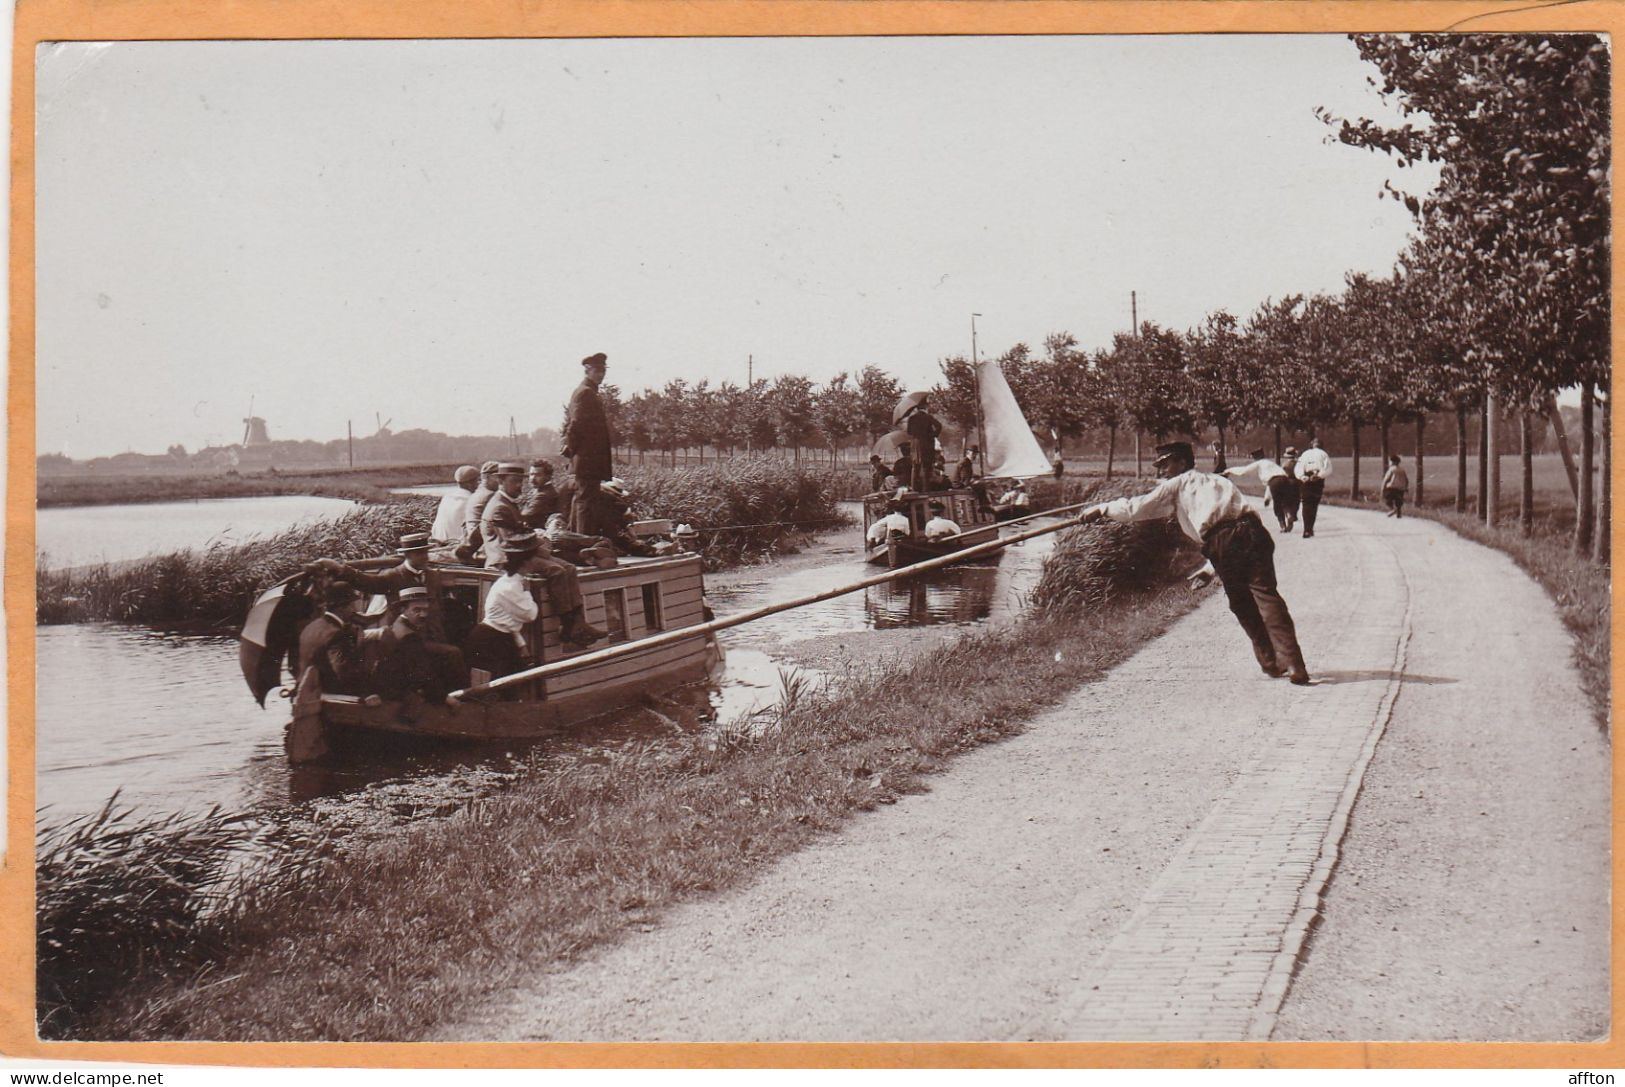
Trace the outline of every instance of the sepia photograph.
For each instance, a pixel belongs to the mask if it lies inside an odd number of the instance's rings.
[[[32,645],[32,767],[33,850],[32,1035],[42,1042],[1606,1043],[1611,1035],[1611,39],[1605,32],[1480,30],[1420,33],[866,33],[796,36],[177,37],[31,44],[31,174],[32,405],[21,429],[34,531],[31,612],[9,614]]]

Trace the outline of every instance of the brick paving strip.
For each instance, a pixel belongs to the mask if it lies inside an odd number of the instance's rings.
[[[1350,609],[1339,639],[1339,654],[1372,662],[1391,661],[1390,676],[1382,685],[1342,684],[1305,693],[1314,703],[1299,698],[1288,727],[1265,755],[1243,771],[1173,858],[1055,1019],[1059,1036],[1080,1040],[1267,1040],[1333,871],[1362,779],[1399,695],[1411,625],[1411,592],[1396,556],[1373,547],[1358,572],[1359,583],[1343,594]]]

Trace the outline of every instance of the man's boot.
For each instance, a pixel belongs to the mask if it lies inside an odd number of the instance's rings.
[[[561,632],[565,641],[581,646],[587,646],[606,637],[606,632],[595,627],[588,623],[581,608],[577,608],[567,613],[562,617]]]

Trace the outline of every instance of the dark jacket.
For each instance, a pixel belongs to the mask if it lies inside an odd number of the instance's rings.
[[[553,514],[561,512],[560,499],[556,489],[552,483],[546,483],[531,493],[521,506],[521,513],[526,523],[534,530],[540,532],[545,529],[547,518]]]
[[[360,662],[359,631],[343,622],[331,613],[323,613],[307,625],[300,635],[299,647],[300,677],[311,666],[316,667],[322,691],[335,694],[360,694],[364,684],[364,671]]]
[[[924,456],[927,463],[942,429],[941,423],[922,408],[911,413],[904,424],[917,459]]]
[[[913,462],[911,457],[905,456],[900,458],[893,464],[892,473],[896,479],[899,486],[904,487],[912,487]]]
[[[527,530],[528,526],[520,510],[517,500],[499,490],[485,507],[481,523],[481,532],[484,542],[487,567],[500,566],[504,558],[501,546],[503,541],[514,534]]]
[[[973,461],[969,458],[964,458],[957,465],[953,481],[956,487],[968,487],[975,478],[975,467]]]
[[[403,557],[397,565],[375,573],[357,569],[347,564],[338,563],[338,577],[365,592],[386,594],[393,600],[400,590],[412,586],[421,586],[425,584],[424,571],[407,566]]]
[[[613,478],[612,439],[600,394],[595,386],[585,381],[575,389],[568,407],[563,432],[564,455],[571,458],[572,471],[577,478],[603,480]]]

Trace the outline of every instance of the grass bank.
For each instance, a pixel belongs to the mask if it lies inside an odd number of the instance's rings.
[[[890,667],[859,668],[814,689],[792,681],[771,719],[717,733],[683,736],[624,750],[604,762],[575,762],[555,754],[533,761],[509,792],[475,802],[446,819],[414,825],[391,837],[346,847],[336,840],[275,845],[266,864],[197,911],[187,941],[143,960],[92,1009],[63,1002],[40,1010],[53,1038],[417,1040],[484,994],[617,939],[685,899],[737,886],[760,867],[867,811],[919,790],[958,753],[1020,732],[1033,715],[1122,660],[1202,599],[1177,583],[1193,559],[1163,526],[1102,526],[1070,531],[1047,566],[1031,617],[1019,624],[967,637]],[[41,959],[42,994],[70,992],[74,979],[53,974],[76,961],[59,949]],[[121,946],[117,934],[80,934],[78,938]],[[61,901],[72,891],[41,888]]]
[[[40,476],[37,482],[37,507],[100,505],[282,495],[305,495],[342,498],[365,503],[379,503],[391,499],[390,488],[430,483],[446,483],[449,487],[455,464],[324,471],[165,475],[147,474],[76,476]]]

